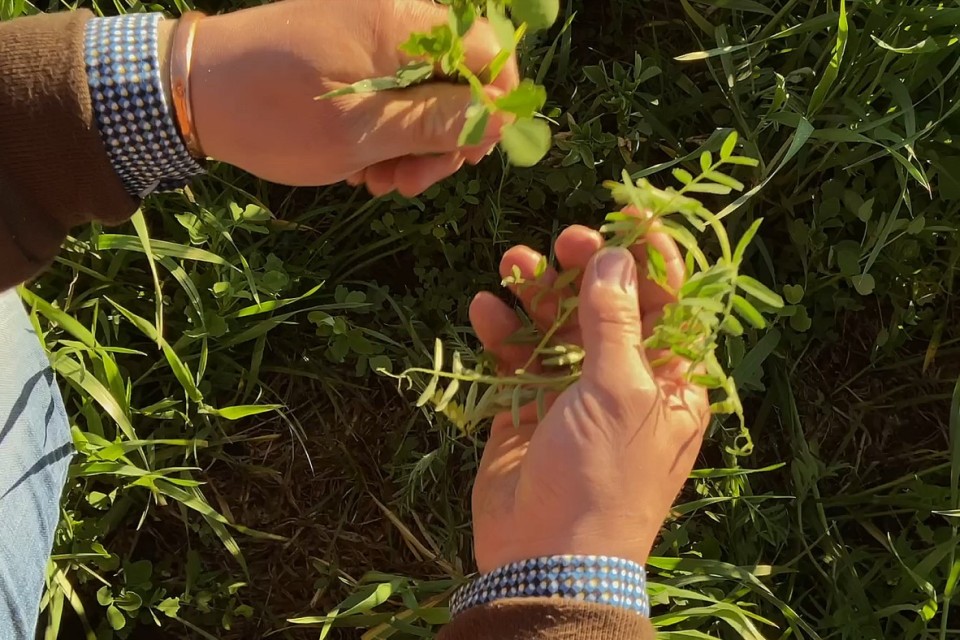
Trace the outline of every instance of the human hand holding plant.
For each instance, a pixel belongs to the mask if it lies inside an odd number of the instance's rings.
[[[582,273],[568,294],[550,288],[559,274],[550,267],[529,287],[512,287],[539,330],[549,331],[566,296],[579,295],[578,311],[557,334],[560,340],[584,348],[581,378],[558,395],[547,398],[547,411],[540,420],[534,402],[521,408],[518,427],[510,410],[495,417],[473,493],[473,509],[476,555],[481,573],[526,558],[567,554],[610,555],[644,563],[671,505],[694,463],[710,411],[706,390],[688,379],[685,361],[674,359],[654,368],[650,365],[660,354],[646,351],[643,343],[683,282],[684,264],[676,245],[665,234],[654,231],[629,250],[621,247],[604,248],[600,233],[577,225],[564,231],[556,241],[555,252],[561,268]],[[535,347],[510,341],[521,327],[521,320],[505,303],[488,292],[477,295],[470,309],[471,322],[485,349],[496,357],[503,372],[517,371],[527,363]],[[525,279],[533,280],[542,256],[528,247],[514,247],[505,255],[500,268],[505,278],[519,270]],[[665,258],[667,282],[665,289],[647,277],[647,247],[652,245]]]
[[[323,100],[317,97],[369,78],[393,74],[416,59],[400,48],[412,35],[448,23],[448,9],[425,0],[288,0],[201,20],[197,30],[191,76],[194,118],[200,143],[208,155],[272,181],[293,185],[323,185],[345,180],[366,186],[377,196],[394,190],[411,197],[458,170],[464,162],[478,162],[499,140],[500,127],[511,119],[507,112],[491,115],[478,139],[465,146],[459,141],[473,97],[470,86],[443,82],[427,82],[398,91],[354,92]],[[518,86],[518,72],[512,50],[505,55],[489,23],[478,17],[462,39],[463,65],[477,75],[500,56],[501,73],[483,90],[494,98]]]
[[[619,208],[608,214],[599,232],[578,225],[563,232],[554,245],[558,268],[527,246],[510,249],[500,266],[503,281],[520,299],[533,324],[527,327],[501,300],[484,292],[471,306],[471,320],[489,359],[454,351],[448,365],[442,341],[436,340],[432,367],[413,367],[393,376],[406,383],[422,385],[418,406],[430,405],[468,434],[489,418],[495,419],[474,494],[475,538],[481,571],[533,555],[566,553],[612,555],[643,562],[679,488],[692,467],[709,414],[734,414],[741,429],[725,448],[728,455],[747,455],[752,447],[735,381],[725,372],[717,353],[722,334],[739,336],[746,330],[741,320],[759,329],[767,324],[756,303],[773,310],[783,306],[781,298],[741,270],[746,251],[761,222],[756,219],[734,245],[720,218],[693,196],[703,193],[723,196],[746,186],[720,169],[738,165],[755,166],[757,161],[735,154],[739,136],[731,132],[717,155],[703,151],[698,176],[678,166],[672,174],[682,186],[661,188],[625,173],[621,182],[605,182]],[[712,232],[720,256],[711,261],[695,234]]]

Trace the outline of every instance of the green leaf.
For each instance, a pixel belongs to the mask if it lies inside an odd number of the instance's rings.
[[[718,195],[728,195],[732,191],[731,187],[725,186],[720,184],[700,183],[685,186],[684,192],[691,193],[702,193]]]
[[[721,323],[721,329],[730,335],[735,336],[741,336],[744,332],[744,327],[736,317],[731,315],[725,317]]]
[[[838,77],[847,44],[849,28],[846,11],[846,0],[839,0],[839,13],[837,25],[837,35],[831,59],[811,97],[807,110],[807,117],[811,118],[816,115],[825,102],[832,88]]]
[[[725,161],[732,156],[738,142],[739,138],[738,132],[735,129],[726,139],[723,144],[720,153],[721,159]]]
[[[339,615],[343,616],[348,616],[369,611],[384,603],[401,587],[402,580],[395,580],[393,581],[369,586],[356,595],[356,599],[352,598],[344,602],[351,606]]]
[[[394,76],[390,76],[361,80],[350,85],[330,91],[315,98],[315,100],[325,100],[345,95],[369,93],[381,91],[401,89],[430,80],[433,74],[434,66],[430,62],[416,61],[401,67]]]
[[[906,232],[911,235],[915,235],[921,232],[925,228],[926,222],[924,215],[920,215],[912,220],[911,220],[906,229]]]
[[[700,157],[700,164],[702,172],[709,172],[713,165],[713,160],[712,153],[708,150],[702,153]]]
[[[835,247],[835,252],[838,268],[843,275],[850,277],[861,273],[860,260],[860,247],[854,242],[845,241],[839,244]]]
[[[756,0],[699,0],[701,3],[718,8],[758,13],[771,16],[775,14],[769,7]]]
[[[457,36],[462,37],[467,34],[475,22],[478,16],[477,9],[473,3],[467,2],[448,11],[448,18],[450,26],[453,31]]]
[[[872,34],[871,37],[880,47],[892,52],[905,55],[930,53],[954,46],[960,41],[956,36],[934,36],[928,37],[912,45],[897,47],[889,44]]]
[[[53,366],[56,372],[84,391],[86,395],[93,399],[117,424],[123,434],[130,440],[136,440],[136,435],[127,412],[120,403],[103,384],[88,371],[76,359],[62,354],[52,360]]]
[[[434,71],[433,65],[428,62],[413,62],[400,67],[396,74],[396,79],[398,84],[398,88],[404,88],[425,82],[432,78]]]
[[[417,401],[416,406],[420,407],[424,406],[431,401],[436,393],[439,380],[439,376],[435,374],[431,379],[427,386],[421,394]],[[435,343],[433,367],[435,371],[441,371],[443,367],[443,344],[439,339],[435,339]]]
[[[161,601],[161,602],[154,607],[168,617],[177,619],[180,606],[179,598],[170,597]]]
[[[501,110],[514,114],[520,119],[531,118],[542,109],[546,102],[547,96],[545,88],[536,84],[531,79],[524,79],[515,89],[495,101],[496,106]]]
[[[142,585],[148,582],[152,575],[153,570],[152,563],[148,560],[138,560],[125,565],[124,569],[124,573],[127,585],[134,586]]]
[[[804,287],[800,285],[785,285],[783,288],[784,296],[788,303],[795,305],[800,303],[804,296]]]
[[[126,623],[126,618],[122,612],[115,606],[111,604],[106,611],[106,615],[111,628],[116,631],[123,629]]]
[[[20,296],[28,306],[35,308],[49,321],[58,325],[65,331],[89,348],[97,348],[97,342],[93,334],[74,318],[64,311],[56,307],[26,288],[19,288]]]
[[[647,259],[648,277],[653,281],[662,287],[666,286],[667,282],[667,267],[665,258],[661,252],[651,244],[647,244]]]
[[[742,191],[745,185],[741,182],[732,177],[717,171],[709,171],[703,174],[705,178],[727,187],[735,191]]]
[[[284,405],[276,404],[265,404],[263,405],[239,405],[220,408],[206,407],[202,408],[202,413],[214,415],[233,421],[252,416],[270,412],[283,408]]]
[[[453,49],[455,37],[449,24],[435,26],[429,33],[413,33],[406,42],[399,47],[401,51],[413,57],[420,57],[431,58],[435,60],[448,53]]]
[[[740,208],[744,204],[749,201],[771,181],[779,172],[804,146],[816,129],[805,119],[801,118],[797,126],[796,132],[790,142],[786,153],[774,169],[768,172],[764,180],[747,192],[738,197],[735,201],[716,214],[716,219],[721,219]]]
[[[552,134],[549,126],[545,121],[537,119],[521,119],[505,126],[502,131],[501,138],[501,144],[507,154],[511,164],[521,167],[530,167],[536,165],[549,151],[552,139]]]
[[[511,4],[511,12],[515,22],[520,23],[525,23],[531,31],[535,31],[547,29],[555,23],[559,13],[559,0],[514,0]]]
[[[783,301],[780,296],[752,277],[745,275],[739,275],[737,278],[737,286],[744,291],[764,304],[776,309],[783,308]]]
[[[874,277],[869,274],[861,274],[863,275],[852,276],[850,279],[854,287],[859,294],[865,296],[872,294],[874,292],[876,284]]]
[[[557,291],[561,291],[569,288],[576,280],[582,274],[582,270],[578,268],[570,268],[559,273],[557,277],[551,285],[551,289]]]
[[[202,400],[202,395],[190,370],[166,340],[157,333],[157,329],[146,320],[133,313],[109,298],[106,298],[116,309],[150,339],[159,343],[170,368],[190,400],[199,404]]]
[[[141,607],[143,603],[142,597],[134,591],[125,591],[120,597],[114,600],[114,604],[119,608],[125,611],[133,613],[138,611]]]
[[[678,167],[678,168],[673,169],[672,174],[677,181],[684,185],[688,185],[692,182],[694,178],[690,172],[684,169]]]
[[[499,3],[492,0],[488,0],[486,17],[493,31],[501,50],[512,51],[515,47],[515,29],[511,20],[507,17]]]
[[[209,251],[198,248],[155,239],[150,239],[150,249],[154,256],[177,258],[220,265],[237,271],[239,270],[222,257]],[[102,234],[96,237],[96,247],[101,250],[122,250],[145,253],[144,246],[138,238],[132,236],[119,234]]]
[[[156,265],[156,258],[151,247],[151,239],[141,210],[139,210],[132,216],[131,220],[147,259],[154,285],[155,301],[155,322],[156,332],[158,336],[164,336],[163,321],[163,296],[161,283]]]
[[[806,307],[801,306],[797,306],[793,315],[789,319],[790,326],[796,331],[802,333],[808,331],[812,325],[812,321],[809,316]]]
[[[111,590],[110,586],[103,586],[98,590],[96,594],[96,598],[98,602],[101,606],[108,606],[112,604],[114,600]]]
[[[750,324],[758,329],[762,329],[766,327],[766,322],[758,310],[744,298],[739,295],[734,295],[732,299],[734,310],[745,320]]]
[[[711,23],[690,4],[688,0],[680,0],[683,9],[694,23],[705,33],[711,36],[715,33],[716,27]]]
[[[741,238],[735,249],[732,260],[734,265],[739,265],[743,259],[746,251],[756,234],[762,223],[762,219],[758,219],[754,221]]]
[[[479,103],[473,103],[468,108],[466,114],[466,121],[458,139],[459,146],[476,146],[482,141],[490,118],[490,112],[485,104]]]

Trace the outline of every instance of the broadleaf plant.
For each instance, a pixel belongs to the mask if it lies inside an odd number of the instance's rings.
[[[401,89],[431,80],[438,74],[445,79],[470,84],[473,98],[459,140],[460,146],[472,146],[481,143],[491,115],[498,112],[511,114],[514,121],[503,127],[501,143],[510,163],[516,166],[532,166],[538,163],[550,149],[552,134],[546,120],[536,117],[547,101],[544,86],[526,78],[511,92],[494,99],[484,90],[484,85],[496,79],[526,33],[547,29],[556,21],[559,11],[559,0],[448,0],[448,23],[436,26],[429,32],[414,32],[399,49],[416,60],[402,67],[392,76],[365,79],[318,96],[318,100],[352,94]],[[479,75],[467,67],[464,39],[482,14],[488,19],[501,49],[499,53]]]
[[[657,366],[679,357],[690,362],[689,379],[711,391],[711,410],[716,414],[735,414],[740,422],[740,433],[730,451],[736,455],[745,455],[752,447],[735,381],[725,372],[716,354],[722,333],[737,336],[744,332],[743,322],[760,329],[767,324],[755,301],[768,310],[784,307],[781,297],[753,278],[739,272],[747,248],[762,222],[757,219],[734,246],[718,217],[690,194],[726,195],[743,189],[745,185],[720,170],[727,166],[758,166],[752,158],[734,155],[738,134],[729,135],[717,159],[709,152],[702,153],[699,176],[677,168],[673,173],[681,187],[660,189],[645,179],[634,180],[625,171],[621,182],[605,183],[620,209],[608,214],[600,230],[609,246],[629,247],[641,242],[654,227],[674,239],[686,254],[686,279],[645,342],[647,350],[664,354],[652,365]],[[585,354],[582,347],[557,340],[560,330],[578,310],[578,298],[566,296],[550,329],[543,333],[526,326],[512,340],[536,345],[528,362],[511,375],[498,375],[495,364],[481,357],[473,367],[466,366],[461,352],[453,352],[450,369],[445,368],[444,345],[437,339],[432,368],[411,368],[394,377],[423,387],[417,406],[431,405],[468,433],[480,423],[508,410],[517,424],[520,407],[535,401],[542,418],[547,394],[561,392],[579,379]],[[667,288],[665,258],[648,244],[648,277],[661,286]],[[580,274],[575,270],[561,271],[549,289],[541,287],[541,295],[549,291],[567,291]],[[548,266],[542,261],[532,282],[525,280],[517,269],[503,281],[504,286],[540,286],[539,278]],[[721,255],[712,262],[701,248],[696,234],[712,233]],[[546,367],[544,372],[532,372],[529,367],[538,360]]]

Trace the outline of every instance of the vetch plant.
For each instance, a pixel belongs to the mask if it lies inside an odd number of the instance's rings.
[[[316,99],[326,99],[349,94],[401,89],[428,81],[439,75],[446,79],[470,84],[472,99],[459,140],[461,147],[480,144],[492,114],[507,113],[513,115],[513,121],[502,129],[500,143],[512,165],[527,167],[535,165],[548,153],[551,142],[551,130],[546,121],[535,117],[547,100],[544,87],[527,78],[509,93],[493,98],[483,88],[498,77],[525,34],[549,28],[556,20],[559,10],[559,0],[449,0],[449,18],[446,24],[436,26],[429,33],[413,33],[401,47],[403,52],[417,59],[401,68],[392,76],[367,79],[327,93]],[[479,76],[467,67],[463,40],[480,16],[485,16],[492,26],[501,50]]]
[[[744,184],[720,170],[727,166],[758,166],[755,159],[733,155],[739,138],[735,132],[727,137],[716,160],[709,151],[701,154],[699,176],[677,167],[672,173],[682,187],[661,189],[644,179],[635,181],[624,171],[623,181],[605,184],[621,210],[608,214],[601,230],[609,246],[630,247],[641,242],[654,229],[667,234],[686,250],[686,279],[645,343],[648,352],[660,354],[651,364],[655,367],[679,358],[689,361],[688,379],[712,391],[712,411],[717,414],[734,414],[740,419],[741,431],[731,452],[743,456],[752,448],[735,382],[725,371],[716,354],[722,333],[738,336],[745,332],[744,322],[761,330],[767,324],[757,305],[772,310],[784,306],[781,297],[750,276],[740,273],[746,250],[762,222],[756,220],[733,246],[723,225],[693,194],[724,195],[744,189]],[[521,407],[535,401],[541,418],[545,413],[547,395],[561,392],[579,379],[585,354],[582,347],[556,339],[562,329],[578,310],[578,297],[566,294],[550,329],[541,333],[527,326],[513,339],[535,345],[527,364],[508,375],[497,374],[495,364],[481,357],[473,368],[465,365],[463,354],[454,350],[449,369],[445,369],[444,344],[437,339],[432,368],[410,368],[395,377],[409,383],[427,379],[417,406],[431,405],[468,433],[480,422],[510,410],[517,425]],[[580,274],[577,269],[563,270],[549,288],[538,281],[547,268],[546,258],[538,266],[535,282],[525,280],[517,267],[503,285],[541,287],[538,296],[553,292],[576,293],[570,288]],[[653,245],[647,244],[647,277],[667,289],[666,259]],[[711,263],[696,237],[710,229],[719,247],[720,257]],[[537,373],[529,369],[534,362],[541,362],[546,370]]]

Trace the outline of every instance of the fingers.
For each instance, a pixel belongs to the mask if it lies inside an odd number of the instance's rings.
[[[350,186],[355,187],[359,186],[365,183],[365,170],[361,170],[347,177],[346,181]]]
[[[472,165],[476,165],[492,152],[496,146],[496,141],[491,141],[478,146],[465,147],[460,150],[465,159]]]
[[[395,33],[397,41],[393,51],[414,32],[429,32],[433,27],[448,23],[448,8],[441,5],[422,0],[403,0],[396,2],[389,0],[396,22],[392,27],[390,36]],[[476,21],[464,39],[465,64],[474,74],[481,75],[501,51],[497,38],[487,20],[481,18]],[[492,85],[507,90],[511,89],[519,84],[519,74],[515,56],[512,56]]]
[[[459,139],[465,124],[467,111],[473,100],[470,87],[451,83],[428,83],[398,91],[384,91],[363,95],[352,108],[367,116],[358,119],[358,125],[364,127],[362,144],[374,162],[409,155],[420,155],[455,152],[460,149]],[[513,115],[499,112],[490,116],[483,137],[477,147],[488,149],[498,142],[503,126],[513,120]],[[490,87],[486,90],[492,98],[503,94],[499,89]]]
[[[513,275],[514,267],[518,270],[525,282],[520,285],[509,285],[509,289],[521,302],[527,313],[541,332],[549,330],[558,318],[561,301],[573,292],[557,292],[552,287],[559,274],[553,267],[548,267],[540,277],[536,277],[536,270],[543,258],[542,254],[526,246],[514,246],[505,253],[500,264],[499,271],[502,278]]]
[[[642,241],[633,245],[630,249],[641,269],[646,272],[648,260],[652,248],[663,257],[666,267],[666,289],[649,278],[643,278],[641,282],[640,295],[641,302],[645,307],[644,311],[675,301],[677,292],[682,285],[685,273],[684,261],[674,240],[661,231],[656,231],[661,226],[655,222]]]
[[[473,299],[469,311],[470,321],[484,349],[494,355],[500,365],[501,373],[512,374],[526,363],[533,351],[533,345],[515,344],[510,342],[510,338],[522,328],[522,323],[515,313],[508,305],[491,293],[482,292]]]
[[[363,173],[363,179],[369,192],[373,195],[379,197],[392,192],[395,188],[396,181],[395,176],[401,158],[396,158],[377,163],[367,168]]]
[[[482,75],[490,63],[500,53],[501,49],[490,25],[486,19],[480,19],[474,26],[464,39],[466,64],[474,74]],[[507,92],[518,86],[520,79],[516,56],[512,55],[499,74],[492,82],[492,86],[497,87]]]
[[[459,153],[449,153],[426,156],[411,156],[383,161],[347,178],[347,183],[354,187],[365,184],[371,195],[379,197],[395,191],[408,198],[414,197],[421,194],[434,184],[443,180],[457,172],[465,162],[465,158]]]
[[[598,252],[588,264],[580,293],[579,318],[585,355],[583,373],[585,380],[612,394],[628,393],[640,390],[655,390],[655,384],[643,347],[640,307],[638,299],[638,278],[636,261],[629,251],[621,248],[605,248]]]
[[[465,159],[460,153],[447,153],[438,155],[405,157],[398,160],[394,174],[395,188],[402,196],[410,198],[420,194],[434,184],[454,174],[463,166]]]
[[[603,247],[603,238],[599,232],[581,225],[574,225],[562,231],[555,244],[555,252],[559,263],[562,269],[567,270],[576,269],[580,274],[575,281],[575,288],[579,289],[586,268],[593,255]]]

